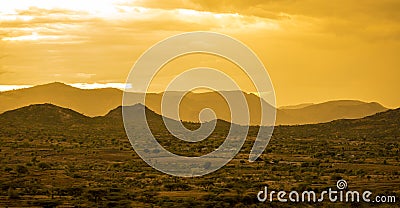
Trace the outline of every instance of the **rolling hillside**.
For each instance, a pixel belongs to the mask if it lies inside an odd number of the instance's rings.
[[[11,125],[15,126],[19,124],[25,126],[38,124],[39,125],[52,125],[56,126],[60,124],[86,124],[90,125],[95,124],[122,124],[122,107],[120,106],[110,111],[105,116],[89,117],[70,109],[61,107],[51,104],[35,104],[5,112],[0,115],[0,121],[4,127],[6,125]],[[358,119],[340,119],[324,123],[289,126],[281,126],[284,127],[291,127],[295,128],[305,126],[305,127],[320,128],[321,132],[324,128],[327,131],[337,131],[360,130],[365,129],[370,132],[377,131],[377,129],[385,129],[385,131],[389,131],[389,129],[396,129],[400,132],[400,108],[399,108],[377,113],[373,115]],[[155,122],[159,125],[162,120],[162,116],[149,109],[140,103],[132,106],[127,106],[126,109],[132,112],[141,112],[145,108],[147,119],[149,123]]]
[[[59,82],[40,85],[34,87],[4,92],[0,92],[0,113],[11,110],[34,104],[50,103],[61,107],[68,108],[90,117],[101,116],[105,115],[111,110],[121,106],[123,91],[111,88],[86,90],[73,87]],[[388,110],[377,102],[368,103],[354,100],[338,100],[315,104],[310,103],[283,107],[277,109],[276,125],[291,125],[321,123],[339,119],[349,119],[360,118]],[[199,122],[199,114],[202,109],[207,108],[213,109],[218,119],[229,121],[231,120],[231,115],[227,104],[222,97],[222,96],[215,92],[208,92],[206,93],[188,93],[181,102],[179,111],[181,120],[193,122]],[[252,125],[259,125],[260,115],[260,100],[256,95],[249,93],[243,93],[249,106],[250,120]],[[146,95],[146,106],[158,114],[162,114],[160,105],[163,93],[150,93]],[[139,93],[129,93],[129,105],[133,105],[139,102],[144,95]],[[266,103],[267,108],[267,112],[274,111],[273,107]],[[178,96],[180,93],[171,93],[171,96]],[[238,93],[232,91],[227,93]]]

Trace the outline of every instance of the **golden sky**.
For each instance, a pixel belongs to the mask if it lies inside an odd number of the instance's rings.
[[[393,0],[339,1],[323,1],[315,0],[293,1],[248,0],[244,1],[226,0],[217,1],[209,0],[172,0],[168,1],[156,0],[117,1],[107,0],[86,1],[68,0],[64,1],[44,0],[17,0],[13,1],[0,1],[0,85],[32,85],[58,81],[69,83],[123,83],[136,60],[148,48],[164,38],[181,33],[198,30],[220,32],[231,36],[245,43],[257,54],[268,70],[275,88],[278,106],[308,102],[320,102],[337,99],[357,99],[365,101],[377,101],[388,107],[399,107],[400,71],[400,1]],[[242,74],[231,68],[231,64],[225,62],[214,56],[192,56],[165,67],[165,73],[160,73],[158,84],[163,85],[177,72],[198,62],[208,66],[220,67],[240,82]],[[244,90],[251,91],[244,80],[242,86]]]

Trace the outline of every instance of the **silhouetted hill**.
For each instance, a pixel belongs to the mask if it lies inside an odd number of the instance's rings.
[[[358,130],[367,130],[371,132],[381,131],[386,133],[389,131],[395,131],[398,133],[392,135],[399,135],[400,129],[400,108],[396,108],[398,109],[389,110],[382,112],[380,112],[374,115],[365,117],[360,119],[343,119],[334,121],[329,123],[329,125],[334,126],[339,126],[342,128],[346,128],[346,131],[350,129],[355,131]]]
[[[105,116],[101,116],[101,118],[105,119],[114,120],[118,119],[122,119],[122,106],[118,106],[118,107],[108,112]],[[139,113],[144,108],[146,108],[146,111],[149,111],[145,106],[139,103],[132,106],[126,107],[128,108]]]
[[[376,114],[371,116],[368,116],[364,118],[358,120],[354,120],[355,123],[371,123],[383,125],[400,125],[400,108],[396,108],[398,109],[392,109],[382,112]]]
[[[361,118],[367,116],[372,115],[376,113],[386,111],[387,109],[378,103],[374,102],[368,103],[360,101],[354,100],[339,100],[337,101],[331,101],[318,104],[309,105],[305,107],[300,108],[288,109],[278,109],[277,118],[277,124],[291,125],[300,124],[310,124],[327,122],[339,119],[352,119]]]
[[[146,119],[150,126],[152,126],[156,128],[160,128],[165,125],[164,124],[163,117],[160,115],[151,110],[145,106],[139,103],[131,106],[126,106],[125,105],[124,110],[130,112],[130,116],[134,121],[135,117],[139,117],[143,110],[145,107]],[[120,106],[112,110],[104,116],[93,117],[95,118],[92,118],[98,122],[96,123],[102,123],[115,124],[113,125],[119,124],[117,125],[122,124],[123,120],[122,119],[122,110],[123,108],[124,107]],[[199,124],[197,123],[187,122],[183,121],[183,124],[187,127],[199,126]],[[218,119],[217,122],[218,125],[228,126],[231,124],[230,123],[223,120]],[[164,117],[165,120],[167,120],[171,121],[176,124],[178,123],[177,120],[172,119],[167,117]]]
[[[125,106],[124,108],[126,111],[130,111],[133,120],[136,116],[137,118],[141,112],[142,113],[144,107],[146,115],[146,117],[149,122],[158,122],[156,123],[162,122],[162,116],[149,109],[145,106],[139,103],[131,106]],[[110,111],[104,116],[100,116],[93,118],[98,120],[99,121],[110,123],[121,123],[122,125],[122,110],[123,108],[124,107],[120,106]]]
[[[64,108],[51,104],[34,104],[17,109],[6,112],[0,115],[0,122],[4,125],[20,125],[24,126],[37,125],[52,125],[54,126],[68,124],[84,124],[90,121],[91,117],[87,117],[77,112],[70,109]]]
[[[132,149],[132,145],[126,136],[124,128],[115,121],[120,120],[121,108],[114,109],[105,116],[93,118],[89,118],[70,110],[49,104],[29,106],[1,114],[0,118],[1,168],[1,194],[0,207],[32,207],[67,206],[110,207],[151,206],[151,203],[143,204],[143,199],[153,196],[152,201],[165,203],[160,205],[179,207],[183,201],[194,204],[193,195],[205,194],[205,185],[220,191],[220,196],[204,197],[198,199],[205,204],[196,203],[194,207],[218,206],[222,199],[228,207],[239,203],[248,205],[249,199],[241,199],[239,191],[245,192],[254,188],[261,181],[286,181],[285,186],[292,185],[287,189],[300,190],[322,189],[334,186],[338,178],[352,179],[352,188],[362,190],[368,183],[374,193],[388,193],[395,196],[399,182],[398,142],[400,137],[400,109],[391,110],[361,119],[349,120],[338,120],[326,123],[295,126],[277,126],[265,152],[256,162],[247,162],[248,154],[253,146],[259,127],[250,127],[248,137],[237,155],[224,167],[207,176],[199,177],[171,177],[150,167],[138,154],[139,148]],[[218,126],[207,139],[197,142],[186,142],[173,137],[166,129],[159,125],[155,125],[154,136],[163,148],[175,154],[190,157],[199,157],[218,149],[228,136],[229,126]],[[168,157],[157,149],[143,147],[143,151],[156,158]],[[134,105],[126,108],[138,113],[143,112],[144,105]],[[133,128],[133,139],[143,136],[142,128]],[[216,180],[231,187],[239,187],[225,193],[227,186],[212,185]],[[39,123],[51,122],[48,126],[36,126],[32,121]],[[127,196],[131,200],[124,204],[115,204],[115,202],[127,200]],[[91,122],[100,118],[111,122]],[[28,125],[15,125],[15,121],[25,123]],[[161,161],[166,161],[179,162],[179,160],[173,159]],[[12,197],[11,193],[17,193],[18,198]],[[99,202],[94,202],[95,197],[99,198]],[[150,188],[159,192],[149,192]],[[321,208],[329,205],[321,203]],[[310,175],[318,177],[307,179]],[[255,194],[251,193],[250,197],[255,198]],[[375,178],[379,183],[373,184]],[[72,123],[71,127],[64,124]],[[162,196],[170,193],[169,197]]]
[[[12,110],[0,114],[0,121],[8,123],[37,123],[52,124],[56,125],[58,123],[75,123],[73,122],[81,123],[96,120],[115,122],[118,121],[122,121],[122,105],[110,111],[105,116],[88,117],[73,110],[46,103],[47,104],[35,104]],[[371,125],[378,125],[385,126],[400,125],[400,108],[392,110],[389,110],[359,119],[341,119],[329,122],[318,124],[309,124],[303,126],[322,125],[332,125],[341,124],[362,126]],[[157,120],[162,120],[162,116],[149,109],[145,106],[141,104],[136,104],[131,106],[126,106],[125,109],[131,111],[135,116],[135,112],[141,113],[144,107],[148,121]],[[219,119],[217,120],[221,122],[227,122]]]
[[[114,88],[94,89],[81,89],[57,82],[17,90],[2,92],[0,94],[0,112],[4,112],[8,110],[14,109],[34,104],[52,103],[52,104],[63,107],[72,109],[88,116],[97,116],[106,114],[109,110],[117,107],[121,105],[122,91]]]
[[[199,122],[199,114],[202,109],[208,108],[213,110],[217,118],[226,121],[231,122],[231,110],[228,104],[223,97],[217,92],[206,92],[204,93],[188,93],[181,102],[179,107],[180,119],[186,121],[195,122]],[[223,94],[231,98],[235,98],[230,102],[234,103],[239,101],[236,97],[240,97],[242,93],[249,107],[248,107],[250,118],[250,125],[260,125],[261,105],[260,98],[254,94],[237,91],[224,91]],[[243,109],[243,111],[235,113],[238,119],[238,124],[248,124],[246,123],[241,123],[241,121],[245,121],[246,114],[243,112],[248,109]],[[272,112],[275,110],[273,106],[262,100],[267,112]],[[152,106],[148,106],[156,111],[157,113],[161,112],[159,106],[158,108],[152,108]],[[212,120],[214,118],[205,118],[206,121]]]
[[[314,105],[314,103],[303,103],[301,104],[294,105],[282,106],[277,109],[299,109],[312,105]]]
[[[342,119],[329,122],[325,123],[315,124],[300,125],[294,126],[280,126],[276,129],[281,132],[291,133],[300,137],[319,137],[332,138],[332,139],[344,137],[350,139],[375,138],[379,138],[383,139],[387,137],[400,137],[400,108],[396,108],[398,109],[384,111],[373,115],[358,119]]]
[[[10,110],[34,104],[51,103],[55,105],[71,109],[78,112],[91,117],[105,115],[110,111],[121,105],[123,92],[120,90],[111,88],[99,89],[80,89],[58,82],[48,84],[40,85],[34,87],[10,91],[0,93],[0,113]],[[276,125],[288,125],[320,123],[345,118],[360,118],[387,110],[386,108],[377,103],[369,103],[353,100],[343,100],[339,101],[333,101],[317,104],[302,104],[294,106],[288,106],[277,109],[277,116]],[[207,92],[205,93],[188,93],[181,102],[179,110],[181,120],[193,122],[199,122],[199,114],[202,109],[207,108],[213,109],[216,114],[217,118],[227,121],[231,121],[231,114],[227,104],[219,93],[215,92]],[[259,97],[253,94],[247,93],[243,93],[249,106],[250,120],[252,125],[259,125],[261,109]],[[146,106],[157,114],[161,114],[161,107],[160,105],[163,93],[150,93],[146,95]],[[144,96],[144,94],[138,93],[129,93],[129,100],[128,105],[133,105],[139,102]],[[273,112],[274,108],[266,102],[267,112]],[[178,96],[183,92],[174,92],[168,94],[171,96]],[[238,93],[234,91],[226,91],[227,94]]]

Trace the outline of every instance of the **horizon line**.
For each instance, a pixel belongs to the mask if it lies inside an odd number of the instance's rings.
[[[127,92],[139,93],[143,93],[145,92],[132,90],[133,91],[127,91],[125,90],[131,88],[131,85],[129,84],[117,82],[103,83],[96,83],[98,82],[90,83],[67,83],[56,81],[55,82],[51,82],[42,84],[38,84],[34,85],[30,84],[19,84],[1,85],[0,83],[0,92],[5,92],[10,91],[30,88],[34,87],[39,86],[54,84],[58,83],[70,86],[75,88],[82,89],[105,89],[109,88],[118,89]],[[189,92],[195,93],[214,92],[214,91],[206,89],[196,89]],[[166,92],[164,91],[153,91],[151,92],[146,92],[149,93],[157,93],[155,94]],[[253,94],[257,95],[259,93],[255,92],[253,92],[241,91],[249,94]],[[175,90],[173,91],[180,92],[185,92],[185,90]],[[227,90],[218,90],[221,91],[235,91],[233,90],[225,89]]]
[[[0,84],[0,93],[5,92],[30,88],[37,86],[52,84],[58,83],[67,85],[76,88],[85,90],[98,89],[117,89],[124,92],[141,93],[145,93],[138,91],[125,91],[127,84],[119,82],[101,83],[96,82],[92,83],[68,83],[57,81],[53,81],[55,82],[51,82],[40,84]],[[374,103],[372,102],[378,103],[384,107],[390,109],[394,109],[398,107],[388,107],[380,102],[376,101],[366,101],[359,99],[342,98],[340,99],[332,99],[323,101],[313,102],[304,102],[292,104],[276,105],[276,108],[288,107],[305,104],[319,104],[332,101],[359,101],[367,103]],[[205,90],[200,90],[190,91],[193,93],[201,93],[212,92],[214,91],[203,89]],[[248,94],[253,94],[259,97],[258,92],[251,92],[241,91]],[[166,91],[156,91],[152,92],[146,92],[150,93],[159,94]],[[223,91],[232,91],[230,90],[220,90]],[[176,90],[177,92],[180,90]]]

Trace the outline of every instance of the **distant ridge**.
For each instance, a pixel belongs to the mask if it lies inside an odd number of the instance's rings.
[[[365,102],[354,100],[338,100],[336,101],[330,101],[322,103],[310,105],[301,108],[295,109],[280,109],[277,118],[277,124],[293,125],[300,124],[307,124],[322,123],[331,121],[339,119],[353,119],[360,118],[380,112],[386,111],[387,109],[378,103],[374,102],[367,103]]]
[[[0,114],[0,123],[3,125],[20,125],[24,126],[37,124],[42,125],[54,125],[54,126],[67,124],[71,125],[75,125],[112,124],[122,124],[122,105],[112,110],[104,116],[88,117],[70,109],[61,107],[48,103],[46,104],[36,104],[8,111]],[[372,126],[378,126],[382,128],[391,127],[400,130],[400,108],[377,113],[373,115],[358,119],[341,119],[324,123],[316,124],[304,124],[308,126],[328,127],[333,125],[346,126],[354,128],[364,128],[368,129]],[[145,108],[147,119],[149,123],[156,122],[162,122],[162,116],[149,109],[141,104],[135,104],[137,105],[127,106],[127,108],[134,111],[141,112]],[[218,120],[218,122],[227,123],[226,121]]]
[[[102,116],[121,105],[123,92],[121,90],[112,88],[94,89],[80,89],[58,82],[57,82],[16,90],[0,92],[0,113],[10,110],[34,104],[38,104],[49,103],[76,111],[90,117]],[[315,104],[308,103],[299,105],[282,107],[277,109],[276,125],[287,125],[308,124],[328,122],[334,120],[346,118],[350,119],[363,117],[387,110],[388,109],[375,102],[370,103],[354,100],[338,100]],[[229,108],[219,94],[215,92],[205,92],[203,93],[189,93],[181,103],[180,114],[182,120],[193,122],[198,122],[198,117],[200,110],[207,107],[213,109],[216,113],[218,118],[223,120],[230,121],[230,115]],[[260,115],[260,98],[253,94],[244,93],[246,99],[250,107],[251,124],[255,125],[259,123]],[[146,106],[157,114],[161,114],[160,104],[163,93],[148,93],[146,99]],[[131,100],[129,106],[138,103],[144,95],[139,93],[130,93]],[[273,110],[273,107],[265,103],[269,111]],[[226,93],[234,93],[228,91]]]
[[[298,109],[306,107],[312,105],[314,105],[314,103],[304,103],[295,105],[282,106],[277,109]]]
[[[397,108],[374,114],[363,118],[357,119],[341,119],[325,123],[315,124],[311,124],[292,126],[280,126],[279,131],[295,131],[303,137],[319,137],[321,136],[333,138],[337,138],[344,137],[348,139],[356,139],[369,138],[373,137],[379,139],[384,139],[389,136],[389,137],[400,138],[400,108]]]
[[[0,93],[0,112],[35,104],[51,103],[62,107],[69,108],[89,116],[105,115],[109,110],[117,107],[121,105],[122,91],[114,88],[94,89],[89,90],[76,88],[59,82],[49,83],[50,84],[38,85],[33,87],[3,92]]]

